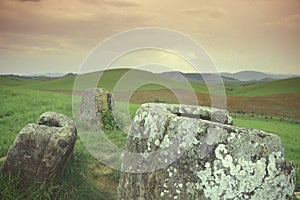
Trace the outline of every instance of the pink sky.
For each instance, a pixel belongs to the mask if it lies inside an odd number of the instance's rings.
[[[159,27],[173,29],[189,36],[202,45],[216,64],[218,71],[235,72],[245,70],[253,70],[276,73],[291,73],[300,74],[300,0],[214,0],[208,1],[194,0],[175,1],[171,0],[66,0],[0,0],[0,74],[14,73],[18,74],[53,73],[57,72],[62,73],[77,72],[81,64],[92,49],[102,41],[114,34],[134,28],[149,27]],[[183,66],[181,71],[185,71]]]

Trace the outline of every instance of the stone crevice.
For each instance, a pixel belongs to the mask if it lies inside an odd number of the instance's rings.
[[[48,182],[54,182],[59,180],[68,161],[75,145],[77,132],[73,120],[62,114],[51,112],[46,112],[41,115],[36,124],[28,124],[21,130],[14,142],[7,155],[7,157],[1,169],[2,173],[5,174],[9,173],[21,179],[20,187],[27,188],[34,182],[41,183],[45,181]],[[62,127],[43,125],[48,124],[49,120],[62,125]],[[61,140],[64,141],[63,149],[57,142]]]
[[[45,152],[47,152],[51,137],[48,137],[47,140],[46,144],[41,150],[40,154],[42,159],[39,160],[39,164],[37,165],[36,174],[35,172],[35,177],[39,177],[39,172],[41,168],[42,162],[45,162],[42,160],[46,157],[43,156],[45,156]],[[39,126],[38,126],[37,129],[41,127]],[[48,176],[47,177],[48,179]]]
[[[164,124],[163,140],[158,142],[160,143],[168,137],[170,143],[179,136],[183,138],[177,146],[181,148],[182,154],[173,162],[166,167],[153,172],[145,172],[141,174],[133,173],[121,173],[118,192],[119,200],[131,199],[136,200],[162,199],[161,194],[165,200],[181,199],[184,200],[211,199],[215,200],[230,199],[248,199],[252,200],[261,199],[274,199],[281,197],[288,199],[292,198],[295,185],[293,181],[295,177],[295,167],[292,165],[286,165],[283,146],[279,137],[270,133],[266,133],[259,130],[243,128],[196,118],[178,116],[171,111],[182,111],[185,113],[198,114],[200,110],[209,113],[210,110],[188,106],[186,110],[183,105],[154,104],[146,104],[146,106],[142,106],[135,117],[139,121],[143,117],[138,113],[143,113],[143,116],[148,116],[143,128],[139,126],[139,131],[148,130],[152,126],[151,120],[155,123],[160,120],[165,122],[169,118],[151,119],[151,115],[164,116],[169,116],[170,122]],[[137,138],[128,142],[126,148],[130,148],[131,152],[138,152],[146,144],[151,146],[155,144],[155,133],[150,139],[144,138],[145,144]],[[157,145],[157,148],[148,149],[149,152],[162,150],[167,146]],[[133,187],[136,183],[132,180],[140,180],[138,188]],[[151,165],[156,166],[155,158],[152,158],[154,163],[147,167],[151,170]],[[179,184],[183,184],[181,188],[175,187]],[[166,157],[170,156],[174,152],[170,152]],[[166,112],[157,114],[154,112]],[[129,135],[135,135],[134,132]],[[130,167],[133,164],[128,163]],[[135,123],[131,126],[135,127]],[[132,131],[137,130],[133,128]],[[126,162],[126,155],[124,159]]]

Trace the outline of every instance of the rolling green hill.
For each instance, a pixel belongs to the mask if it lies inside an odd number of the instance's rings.
[[[137,86],[138,87],[133,89],[146,90],[155,90],[168,88],[188,89],[187,84],[177,81],[168,79],[161,76],[160,75],[145,71],[132,69],[115,69],[111,70],[108,70],[104,72],[95,72],[79,75],[73,75],[45,81],[33,80],[28,80],[19,78],[7,77],[0,77],[0,85],[13,86],[25,89],[29,89],[47,91],[53,90],[68,91],[72,91],[75,83],[76,90],[82,90],[88,88],[95,87],[96,84],[99,87],[105,88],[112,91],[118,82],[122,83],[118,85],[118,89],[113,91],[125,91],[129,88],[133,86]],[[204,93],[208,93],[207,87],[203,84],[190,83],[194,91]],[[99,80],[98,84],[91,81],[92,80]]]
[[[298,78],[293,78],[278,80],[270,82],[262,83],[257,83],[252,85],[244,86],[240,86],[235,88],[227,94],[230,94],[228,95],[241,96],[263,96],[267,95],[286,94],[300,94],[300,77],[296,77]]]
[[[0,76],[0,85],[3,86],[14,86],[31,85],[37,83],[38,83],[42,82],[38,80],[25,79],[11,76]]]
[[[38,90],[72,90],[74,82],[75,76],[66,76],[68,77],[64,77],[52,80],[44,81],[40,81],[32,84],[28,84],[23,86],[20,86],[20,88]]]
[[[102,72],[94,72],[81,75],[73,75],[50,80],[36,80],[26,79],[10,76],[0,76],[0,86],[12,86],[27,89],[40,90],[44,91],[55,90],[72,91],[76,79],[77,81],[76,89],[79,90],[94,87],[96,84],[91,83],[91,80],[97,80],[101,77],[100,81],[98,83],[98,87],[106,88],[109,90],[113,90],[117,82],[123,83],[117,86],[119,91],[124,91],[128,90],[129,86],[135,85],[138,86],[139,90],[155,90],[164,89],[168,87],[180,89],[187,89],[186,84],[179,81],[173,80],[150,72],[133,69],[113,69]],[[243,85],[242,82],[228,83],[225,80],[225,86],[227,89],[227,95],[232,96],[260,96],[282,94],[300,94],[300,77],[292,78],[273,81],[269,82],[257,83],[249,85]],[[205,84],[201,84],[192,82],[191,85],[195,92],[199,92],[205,94],[209,94],[208,90]],[[145,82],[145,80],[150,81],[150,83]],[[123,79],[125,81],[119,81]]]

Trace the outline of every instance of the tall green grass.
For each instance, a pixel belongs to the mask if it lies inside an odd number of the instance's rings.
[[[64,174],[61,182],[57,183],[35,183],[25,189],[21,189],[18,187],[19,179],[10,175],[0,175],[0,199],[7,200],[42,200],[63,199],[61,200],[75,199],[108,200],[113,199],[112,195],[107,192],[100,190],[93,185],[87,181],[86,176],[87,172],[86,168],[86,164],[91,161],[91,157],[82,145],[80,141],[78,141],[75,149],[69,162],[64,171]]]
[[[52,111],[62,113],[72,118],[72,96],[64,94],[49,92],[43,92],[15,87],[0,86],[0,97],[1,101],[0,108],[0,158],[5,156],[20,130],[28,123],[35,123],[38,117],[43,113],[47,111]],[[65,170],[62,182],[55,184],[46,183],[38,184],[34,184],[25,190],[18,188],[19,179],[15,177],[0,175],[0,199],[73,199],[101,199],[99,200],[113,199],[112,195],[107,192],[101,190],[90,183],[86,178],[88,173],[87,168],[88,163],[95,162],[95,160],[84,147],[79,139],[76,143],[72,157]],[[3,159],[1,159],[0,166],[2,165]]]
[[[69,95],[52,93],[48,92],[42,92],[30,90],[20,89],[9,87],[0,86],[0,97],[1,101],[0,108],[0,132],[1,130],[0,138],[0,157],[4,156],[14,140],[19,131],[27,124],[36,122],[37,118],[44,112],[49,111],[59,112],[68,116],[72,117],[72,97]]]

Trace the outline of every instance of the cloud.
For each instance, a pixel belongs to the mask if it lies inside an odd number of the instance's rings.
[[[17,1],[24,2],[39,2],[43,0],[19,0]]]
[[[300,15],[298,10],[300,1],[293,0],[277,1],[263,0],[254,2],[234,0],[220,1],[188,0],[184,1],[162,0],[143,1],[139,0],[70,0],[66,1],[56,0],[0,0],[0,46],[1,56],[0,69],[5,64],[9,66],[22,67],[23,63],[36,68],[46,63],[50,66],[55,65],[54,58],[58,67],[62,64],[74,65],[94,47],[100,42],[114,34],[134,28],[139,28],[147,26],[162,27],[174,29],[192,37],[204,46],[210,54],[224,66],[239,65],[244,63],[248,64],[264,65],[268,63],[273,66],[272,59],[288,57],[278,50],[285,48],[288,54],[295,55],[292,59],[288,59],[282,66],[290,65],[299,67],[299,43]],[[239,60],[232,64],[232,56],[229,52],[240,52],[241,57],[249,55],[249,59]],[[42,59],[38,62],[34,61],[41,56],[46,59],[44,63]],[[2,56],[10,55],[11,59]],[[266,61],[261,62],[263,56]],[[46,58],[48,54],[53,57]],[[280,66],[277,61],[275,65]],[[15,63],[17,59],[20,63]]]
[[[79,51],[85,51],[81,47],[81,49],[74,45],[74,43],[71,39],[64,37],[45,35],[36,35],[17,33],[3,33],[3,31],[0,35],[0,44],[1,42],[0,51],[3,54],[11,53],[20,54],[18,53],[27,54],[58,54],[65,53],[66,50]]]
[[[4,1],[0,8],[0,22],[1,26],[0,33],[0,47],[1,51],[22,53],[23,52],[36,52],[36,54],[45,52],[62,54],[65,51],[80,49],[90,50],[105,38],[109,37],[113,34],[132,28],[137,24],[142,24],[145,19],[139,11],[133,7],[123,7],[119,9],[113,6],[104,4],[103,1],[97,1],[97,4],[92,4],[91,1],[72,0],[65,2],[58,0],[52,0],[48,1],[44,0],[43,4],[33,3],[29,6],[24,6],[23,3],[16,3],[16,1]],[[118,1],[114,1],[116,4]]]
[[[90,37],[91,34],[97,34],[100,32],[112,32],[125,26],[133,24],[140,23],[144,18],[139,11],[131,7],[119,9],[117,7],[109,6],[102,2],[102,4],[99,0],[97,4],[92,4],[76,0],[71,0],[67,2],[56,0],[49,1],[46,1],[41,5],[22,6],[21,4],[15,4],[9,1],[5,2],[0,8],[0,20],[1,28],[0,32],[18,32],[22,33],[60,35],[68,36],[73,35],[85,37]],[[125,1],[121,3],[117,1],[112,1],[113,5],[117,3],[123,6],[128,5],[133,5]]]
[[[300,32],[300,14],[295,14],[284,18],[279,19],[279,20],[268,22],[267,21],[266,26],[270,27],[281,28],[287,29],[290,30],[299,30]]]
[[[134,2],[128,1],[123,1],[125,0],[121,1],[115,0],[111,0],[109,1],[104,1],[105,4],[108,5],[120,8],[123,7],[134,7],[138,6],[138,4]]]
[[[225,9],[217,7],[200,7],[196,8],[190,8],[182,10],[182,11],[184,14],[197,15],[204,16],[202,17],[207,17],[211,19],[216,19],[224,17],[228,15],[228,13]]]

